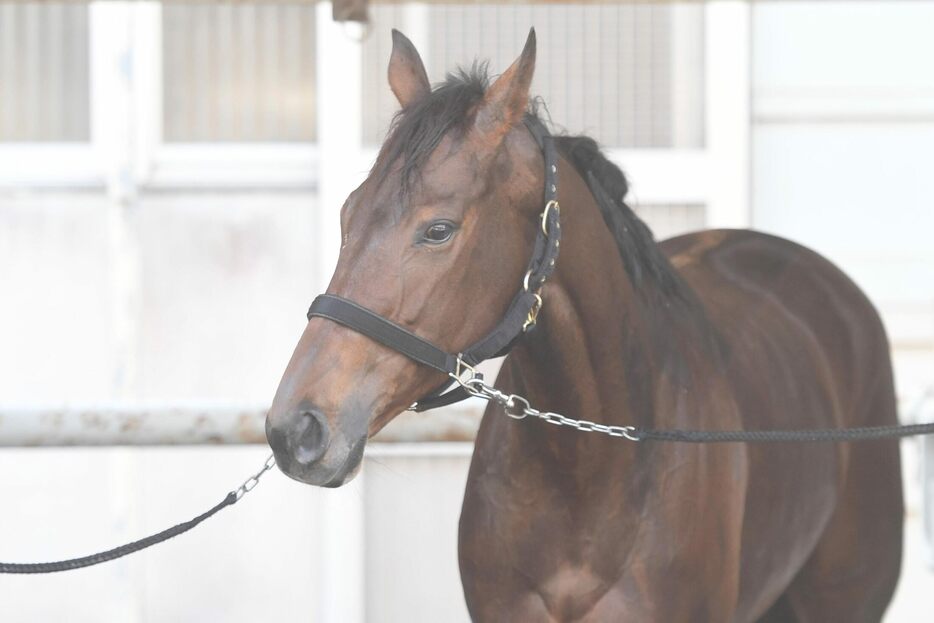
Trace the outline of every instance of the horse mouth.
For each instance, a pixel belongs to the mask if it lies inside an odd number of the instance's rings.
[[[304,484],[328,488],[338,488],[352,481],[361,470],[367,438],[365,437],[352,444],[342,460],[340,460],[336,468],[328,465],[328,461],[321,461],[307,465],[286,456],[280,460],[277,454],[277,463],[284,474],[295,480]]]

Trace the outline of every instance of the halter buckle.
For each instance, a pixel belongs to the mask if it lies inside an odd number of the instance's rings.
[[[560,215],[560,206],[557,200],[554,199],[547,202],[541,216],[541,225],[542,231],[545,236],[549,235],[548,227],[547,226],[549,213],[553,208]]]

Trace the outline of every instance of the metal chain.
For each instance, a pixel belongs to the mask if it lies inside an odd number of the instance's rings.
[[[596,432],[633,441],[641,441],[634,426],[622,426],[606,425],[586,420],[575,419],[556,413],[548,411],[541,411],[531,406],[527,399],[517,394],[507,394],[485,383],[471,368],[471,376],[465,379],[454,375],[450,375],[472,396],[492,402],[502,407],[506,415],[514,419],[521,420],[530,416],[541,419],[553,425],[570,427],[585,432]]]
[[[259,482],[260,478],[268,471],[272,469],[276,464],[275,457],[271,454],[264,463],[262,468],[256,473],[251,476],[238,487],[234,492],[236,500],[240,500],[245,495],[254,489]]]
[[[881,439],[891,439],[919,435],[934,435],[934,422],[908,425],[892,425],[835,429],[767,430],[645,430],[630,426],[616,426],[575,419],[553,412],[541,411],[532,407],[527,399],[517,394],[508,394],[486,384],[474,368],[463,363],[458,370],[463,374],[450,376],[472,396],[483,399],[501,406],[507,416],[519,420],[531,416],[557,426],[564,426],[585,432],[596,432],[633,441],[657,441],[701,443],[748,442],[842,442]]]

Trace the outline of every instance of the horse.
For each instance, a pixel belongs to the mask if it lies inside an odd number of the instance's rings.
[[[508,406],[490,402],[478,430],[459,523],[459,563],[467,608],[475,621],[844,622],[879,621],[891,599],[900,571],[903,512],[898,442],[893,441],[835,444],[699,444],[640,442],[507,417]],[[787,240],[749,230],[708,230],[658,242],[625,202],[627,179],[587,136],[555,136],[562,251],[542,294],[535,327],[514,343],[495,382],[499,391],[524,397],[535,407],[611,426],[663,429],[748,429],[831,428],[896,424],[897,416],[889,342],[872,303],[843,272],[817,253]],[[452,73],[433,89],[415,46],[394,30],[388,81],[401,107],[368,177],[348,198],[341,211],[342,247],[328,291],[454,353],[481,337],[507,312],[533,248],[543,206],[544,154],[522,120],[539,115],[529,92],[535,66],[536,39],[533,28],[519,58],[494,81],[482,65]],[[445,380],[444,374],[335,321],[311,315],[280,383],[267,418],[267,436],[281,470],[301,482],[327,487],[341,486],[358,473],[367,439]]]

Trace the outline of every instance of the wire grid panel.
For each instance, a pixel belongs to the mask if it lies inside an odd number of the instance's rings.
[[[425,24],[417,24],[401,5],[376,5],[371,7],[372,26],[364,45],[363,67],[364,99],[363,103],[364,143],[380,144],[398,106],[386,83],[386,69],[391,51],[390,28],[424,30],[426,40],[421,50],[430,78],[436,81],[458,66],[470,67],[474,59],[489,60],[491,76],[502,72],[516,59],[531,26],[535,26],[538,38],[537,67],[532,93],[541,96],[553,121],[568,132],[590,134],[607,146],[633,148],[687,148],[703,146],[703,49],[704,17],[702,5],[560,4],[508,4],[499,5],[428,5],[423,12]]]
[[[163,8],[162,28],[163,44],[163,131],[166,142],[313,142],[316,138],[316,14],[314,6],[262,4],[186,6],[167,4]]]
[[[362,48],[362,134],[364,144],[371,146],[381,144],[399,105],[388,85],[387,70],[392,48],[391,30],[395,28],[405,33],[409,30],[403,5],[395,4],[370,4],[370,23]]]
[[[87,142],[90,138],[89,61],[89,22],[87,5],[25,4],[0,4],[0,142]]]

